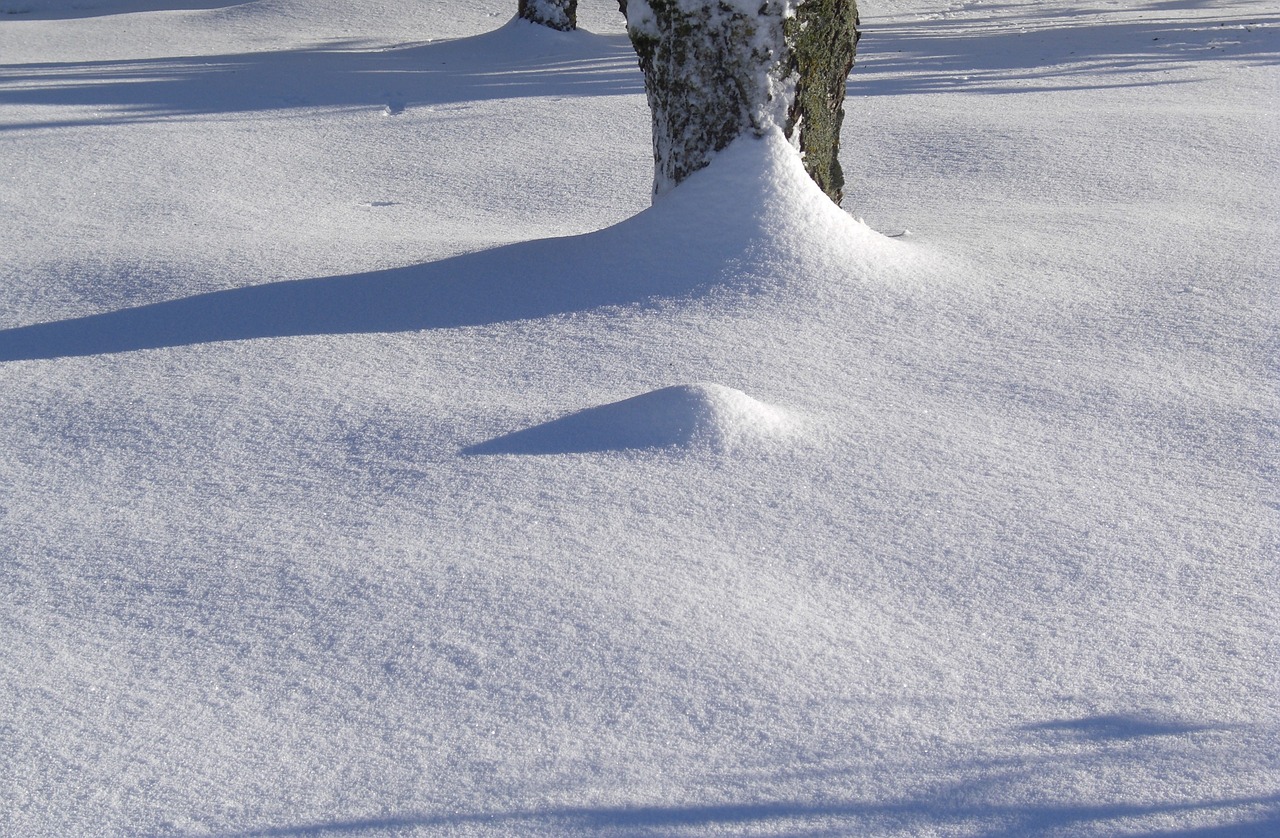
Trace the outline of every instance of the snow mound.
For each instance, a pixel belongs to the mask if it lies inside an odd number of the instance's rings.
[[[694,173],[674,190],[657,198],[652,208],[614,229],[624,229],[631,235],[663,240],[669,246],[684,245],[675,251],[685,258],[692,252],[704,251],[722,263],[732,264],[734,273],[779,274],[787,276],[834,273],[865,277],[902,262],[905,252],[901,244],[870,229],[831,201],[805,171],[801,157],[776,127],[759,137],[742,136],[716,155],[709,167]]]
[[[805,173],[800,157],[777,130],[761,138],[742,137],[719,154],[713,162],[636,216],[602,230],[575,236],[533,240],[418,265],[346,275],[262,283],[65,320],[0,330],[0,361],[100,354],[222,341],[307,335],[412,331],[485,325],[705,295],[721,288],[751,293],[784,288],[818,293],[846,288],[849,282],[900,275],[910,270],[909,251],[897,242],[871,230],[832,203]]]
[[[540,425],[511,433],[465,449],[466,454],[535,454],[578,453],[671,447],[693,447],[725,452],[751,442],[786,437],[796,426],[788,411],[758,401],[739,390],[715,383],[696,383],[666,387],[617,402],[582,410]]]

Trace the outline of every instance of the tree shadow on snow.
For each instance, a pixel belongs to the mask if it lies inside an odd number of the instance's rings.
[[[869,824],[925,829],[979,823],[1004,823],[1017,825],[965,833],[997,838],[1043,834],[1074,826],[1102,827],[1111,822],[1134,818],[1189,815],[1214,818],[1214,813],[1237,808],[1280,807],[1280,795],[1158,804],[1071,805],[1001,804],[958,805],[942,800],[919,799],[900,802],[822,802],[788,801],[692,806],[555,807],[431,816],[401,816],[321,822],[222,834],[224,838],[267,838],[271,836],[318,836],[481,825],[497,830],[558,829],[567,834],[622,834],[626,830],[649,835],[655,829],[719,829],[731,826],[782,827],[791,835],[876,834],[857,831]],[[1276,834],[1280,816],[1280,812],[1235,819],[1228,823],[1179,831],[1124,832],[1148,838],[1260,838]]]
[[[1166,16],[1108,19],[1102,13],[1076,9],[1026,13],[1027,5],[1019,3],[1013,16],[1000,15],[1001,5],[984,6],[990,15],[866,26],[858,60],[847,89],[850,96],[893,95],[955,91],[1006,93],[1141,86],[1174,83],[1164,72],[1190,62],[1230,61],[1238,65],[1268,66],[1280,63],[1280,18],[1274,14],[1221,13],[1210,17]],[[1151,12],[1204,7],[1204,3],[1188,0],[1182,3],[1154,3]]]
[[[822,789],[815,799],[783,799],[674,805],[566,806],[441,814],[416,814],[314,822],[222,834],[228,838],[275,836],[316,836],[481,826],[500,832],[647,834],[665,830],[687,834],[689,830],[760,829],[787,835],[914,834],[954,831],[994,838],[1064,833],[1137,835],[1149,838],[1249,838],[1274,835],[1280,827],[1280,794],[1198,796],[1175,777],[1184,769],[1200,774],[1209,759],[1218,770],[1233,765],[1245,777],[1252,771],[1237,749],[1256,739],[1268,753],[1272,730],[1252,730],[1252,740],[1238,740],[1241,727],[1194,723],[1143,716],[1094,716],[1012,728],[1013,739],[977,757],[928,765],[866,766],[856,760],[837,765],[797,766],[781,772],[713,778],[715,787],[753,785]],[[867,771],[902,773],[900,786],[918,789],[911,795],[885,799],[852,799],[830,791],[846,784],[865,784]],[[1137,792],[1079,788],[1079,776],[1125,776],[1153,765],[1161,766],[1154,787]],[[1103,738],[1085,743],[1059,737],[1060,732],[1100,729]],[[1111,740],[1118,727],[1121,741]]]
[[[181,116],[224,115],[299,108],[340,109],[379,109],[393,116],[415,108],[499,99],[536,96],[559,97],[607,96],[643,93],[643,81],[626,35],[599,35],[583,31],[565,33],[514,19],[499,29],[477,36],[434,43],[392,46],[345,42],[288,50],[158,59],[0,65],[0,105],[65,106],[104,109],[104,113],[86,119],[19,123],[0,126],[0,131],[153,121]]]
[[[19,20],[53,20],[98,17],[137,12],[207,10],[247,4],[254,0],[0,0],[0,23],[7,18]]]
[[[852,221],[825,198],[804,173],[786,140],[778,134],[759,140],[742,139],[719,154],[717,160],[647,209],[611,227],[581,235],[528,241],[420,265],[349,275],[258,284],[64,320],[20,326],[0,331],[0,361],[44,359],[257,338],[411,331],[479,326],[700,296],[722,288],[744,297],[775,286],[793,274],[826,276],[832,269],[853,270],[856,259],[867,258],[862,270],[898,246]],[[824,247],[814,247],[813,231],[822,231]]]
[[[730,178],[740,191],[723,193],[711,168],[654,206],[612,227],[578,236],[533,240],[420,265],[355,274],[252,285],[70,319],[0,330],[0,362],[78,356],[256,338],[407,331],[478,326],[700,295],[728,283],[749,294],[754,283],[742,260],[759,242],[767,240],[776,208],[758,190],[768,190],[769,177]],[[705,208],[714,200],[720,208],[714,219],[708,219]]]
[[[1023,730],[1062,734],[1093,741],[1134,739],[1155,736],[1173,736],[1215,729],[1213,726],[1189,723],[1139,715],[1099,715],[1079,718],[1056,720],[1024,726]]]
[[[617,228],[580,236],[530,241],[426,264],[360,274],[278,282],[213,292],[100,314],[0,331],[0,362],[90,355],[214,342],[290,336],[410,331],[484,325],[635,303],[650,298],[686,295],[707,283],[681,266],[679,250],[636,252],[629,247],[610,247],[608,242],[620,240]]]

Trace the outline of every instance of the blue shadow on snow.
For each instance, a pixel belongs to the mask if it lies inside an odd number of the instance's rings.
[[[485,325],[643,302],[648,299],[690,295],[717,280],[714,269],[708,274],[698,271],[698,260],[678,255],[692,245],[665,250],[630,246],[627,224],[580,236],[524,242],[425,264],[361,274],[277,282],[219,291],[94,315],[0,330],[0,362],[82,356],[227,341],[277,337],[411,331]]]
[[[982,833],[990,837],[1040,834],[1071,825],[1099,825],[1118,819],[1176,814],[1233,807],[1278,806],[1280,796],[1183,803],[1089,805],[998,805],[957,806],[943,801],[865,802],[814,802],[788,801],[695,806],[569,807],[429,816],[400,816],[303,824],[224,834],[224,838],[258,838],[335,835],[423,828],[446,828],[478,824],[517,832],[521,829],[557,827],[569,833],[608,831],[614,835],[621,829],[719,828],[734,825],[778,826],[786,822],[817,822],[844,821],[847,828],[858,821],[886,819],[923,825],[961,824],[981,820],[1019,824],[1013,829]],[[1280,823],[1280,811],[1259,818],[1186,831],[1126,832],[1148,838],[1261,838],[1275,835]],[[824,831],[819,834],[866,834]]]
[[[500,28],[480,35],[437,42],[391,46],[356,42],[330,43],[313,47],[222,55],[103,61],[0,64],[0,105],[63,106],[100,109],[102,113],[80,119],[7,123],[0,131],[157,121],[182,116],[224,115],[304,108],[335,110],[374,108],[398,115],[417,108],[510,98],[610,96],[643,93],[643,79],[626,35],[601,35],[583,31],[564,33],[515,19]]]
[[[1220,729],[1212,725],[1196,724],[1173,720],[1166,720],[1139,715],[1099,715],[1073,719],[1054,720],[1021,727],[1023,731],[1059,733],[1069,735],[1077,738],[1097,741],[1135,739],[1154,736],[1173,736],[1210,730]]]
[[[1169,77],[1165,71],[1180,65],[1229,61],[1235,66],[1273,66],[1280,63],[1280,16],[1235,9],[1200,18],[1158,13],[1211,5],[1201,0],[1171,0],[1146,4],[1147,17],[1117,19],[1073,8],[1039,10],[1032,4],[1019,4],[1016,17],[1001,13],[1009,6],[984,6],[986,17],[977,11],[952,18],[878,25],[869,21],[860,40],[858,60],[846,89],[851,97],[947,92],[1012,93],[1161,85],[1186,82]]]
[[[218,9],[246,4],[254,0],[111,0],[105,3],[86,3],[81,0],[0,0],[0,22],[6,18],[18,20],[54,20],[109,16],[119,14],[158,11],[185,11]]]

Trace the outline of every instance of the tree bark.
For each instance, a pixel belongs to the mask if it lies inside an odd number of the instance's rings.
[[[576,14],[577,0],[519,0],[518,17],[556,29],[564,31],[570,31],[576,29]]]
[[[839,204],[843,197],[844,175],[839,159],[840,133],[845,114],[846,81],[854,62],[857,42],[860,38],[858,13],[855,0],[807,0],[798,6],[795,17],[786,22],[786,32],[791,75],[795,80],[795,97],[790,108],[785,133],[790,138],[794,137],[803,156],[805,168],[813,179],[834,202]]]
[[[846,78],[852,65],[858,34],[856,0],[619,0],[628,18],[628,31],[645,77],[646,91],[652,113],[655,168],[654,195],[658,197],[710,162],[714,154],[745,133],[761,135],[775,125],[797,144],[805,158],[806,169],[827,195],[838,204],[842,197],[843,178],[838,158]]]

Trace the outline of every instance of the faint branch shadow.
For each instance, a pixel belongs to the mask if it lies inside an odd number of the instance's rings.
[[[1151,815],[1202,812],[1245,806],[1275,806],[1280,803],[1280,794],[1275,796],[1161,804],[1121,804],[1097,806],[1010,805],[958,806],[927,799],[884,803],[851,801],[827,803],[788,801],[694,806],[570,807],[442,815],[411,815],[311,823],[223,834],[220,838],[271,838],[275,836],[318,836],[413,828],[436,828],[479,823],[507,829],[538,825],[580,830],[712,827],[785,821],[858,820],[885,817],[931,826],[985,819],[1016,823],[1022,825],[1006,834],[1032,834],[1056,826],[1091,823]],[[1172,835],[1217,838],[1265,834],[1240,830],[1268,829],[1280,823],[1280,812],[1258,819],[1220,826],[1205,832],[1167,833]],[[1005,834],[1004,829],[990,835]]]
[[[1103,740],[1133,739],[1154,736],[1173,736],[1223,728],[1223,726],[1190,723],[1173,720],[1166,720],[1138,715],[1099,715],[1072,719],[1055,720],[1024,726],[1019,730],[1053,732],[1071,735],[1082,739]]]
[[[868,26],[861,43],[859,60],[847,88],[849,95],[858,96],[945,92],[1018,93],[1054,90],[1149,86],[1188,82],[1168,77],[1163,71],[1188,63],[1229,61],[1238,66],[1271,66],[1280,63],[1280,18],[1274,14],[1249,16],[1240,13],[1211,19],[1168,17],[1110,20],[1076,12],[1065,16],[1046,13],[984,19],[964,19]],[[1165,3],[1158,8],[1172,8],[1177,4]],[[1184,0],[1192,5],[1205,5],[1195,0]]]
[[[598,35],[584,31],[563,33],[515,19],[499,29],[481,35],[435,43],[394,46],[353,42],[294,49],[220,55],[155,59],[0,65],[0,105],[94,107],[104,112],[86,119],[5,124],[4,131],[81,125],[144,122],[181,116],[224,115],[302,108],[336,109],[365,108],[382,110],[391,118],[416,108],[531,96],[570,97],[629,95],[643,92],[643,83],[630,45],[624,35]]]
[[[1136,838],[1274,838],[1280,834],[1280,813],[1238,822],[1214,826],[1136,834]]]
[[[1121,727],[1126,735],[1178,737],[1130,748],[1103,741],[1080,747],[1080,743],[1053,739],[1007,755],[989,755],[932,766],[934,776],[910,796],[865,799],[826,795],[818,799],[756,799],[663,805],[553,806],[439,813],[410,813],[363,818],[325,820],[223,833],[224,838],[254,838],[258,836],[316,836],[483,825],[506,835],[534,829],[571,833],[644,834],[742,828],[771,830],[771,834],[808,835],[878,834],[887,828],[910,835],[955,830],[988,838],[1014,838],[1046,834],[1112,834],[1116,831],[1174,838],[1240,838],[1275,834],[1280,824],[1280,793],[1198,796],[1176,786],[1139,792],[1141,800],[1107,799],[1106,790],[1051,789],[1056,771],[1073,777],[1078,771],[1119,768],[1155,757],[1193,768],[1205,757],[1226,754],[1211,748],[1235,747],[1204,731],[1246,729],[1242,727],[1161,721],[1137,714],[1093,717],[1014,728],[1017,743],[1026,744],[1026,732],[1073,730],[1077,720],[1087,729]],[[846,771],[837,765],[796,765],[754,776],[764,787],[795,778],[843,778]],[[905,763],[895,769],[921,780],[919,768]],[[1176,825],[1142,833],[1143,822]],[[1252,730],[1260,741],[1270,736],[1268,727]],[[1027,784],[1035,780],[1037,791],[1028,792]],[[1198,735],[1211,738],[1197,743],[1190,740]],[[726,777],[718,777],[713,785],[721,787]]]

